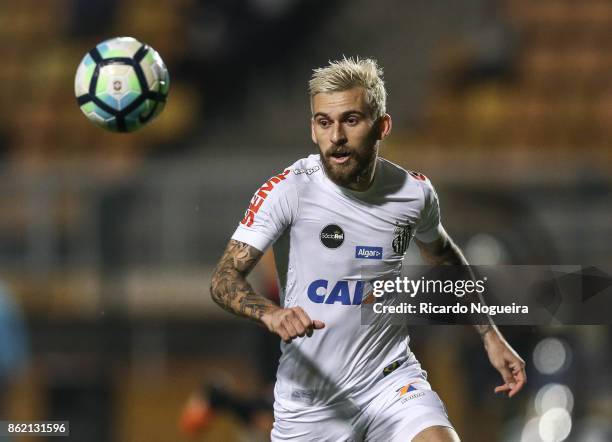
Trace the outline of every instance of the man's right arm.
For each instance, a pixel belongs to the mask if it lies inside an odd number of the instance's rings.
[[[224,309],[232,313],[259,321],[265,313],[278,308],[272,301],[260,295],[256,294],[246,279],[249,274],[262,257],[263,253],[250,245],[234,240],[230,240],[222,257],[213,273],[210,292],[214,301]]]
[[[229,312],[261,322],[272,332],[279,335],[284,341],[289,343],[294,337],[311,336],[314,329],[324,328],[323,322],[317,320],[313,321],[301,307],[281,308],[268,299],[256,293],[246,279],[249,274],[263,255],[261,251],[245,243],[234,240],[230,240],[222,257],[213,273],[210,291],[212,299],[219,305]]]

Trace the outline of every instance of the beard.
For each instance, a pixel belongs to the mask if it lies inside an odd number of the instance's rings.
[[[339,186],[354,190],[366,190],[376,162],[377,152],[377,146],[375,145],[370,148],[364,149],[355,149],[345,146],[332,149],[325,155],[319,146],[319,152],[325,172],[330,180]],[[347,152],[351,153],[348,160],[343,163],[336,163],[333,159],[333,153],[338,151]]]

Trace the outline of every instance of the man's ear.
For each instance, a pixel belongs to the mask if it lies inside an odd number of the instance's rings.
[[[313,118],[312,117],[310,121],[311,123],[311,138],[314,144],[317,144],[317,138],[316,140],[314,125],[315,123]]]
[[[379,123],[378,140],[382,140],[387,137],[390,133],[392,128],[392,120],[390,115],[389,114],[385,114],[380,118]]]

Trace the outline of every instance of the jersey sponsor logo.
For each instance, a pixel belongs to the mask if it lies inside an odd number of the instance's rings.
[[[358,246],[356,246],[355,254],[355,258],[362,259],[375,259],[379,260],[382,259],[383,249],[382,247]]]
[[[409,224],[405,225],[396,224],[394,232],[394,238],[392,242],[392,246],[395,253],[402,255],[406,252],[412,235],[412,229]]]
[[[253,197],[243,219],[240,223],[249,227],[253,224],[256,215],[269,194],[275,187],[275,185],[283,181],[290,172],[290,170],[288,169],[283,172],[269,179],[265,184],[260,187]]]
[[[331,284],[329,280],[319,279],[310,283],[307,290],[308,298],[313,302],[319,304],[334,304],[338,303],[342,305],[360,305],[363,297],[364,281],[355,281],[341,280]]]
[[[421,391],[419,391],[414,387],[410,384],[408,384],[396,390],[396,392],[399,392],[399,397],[402,398],[401,403],[405,403],[410,400],[421,397],[425,396],[425,392]],[[409,395],[403,398],[401,397],[409,393]],[[410,392],[414,392],[416,393],[412,393]]]
[[[325,247],[334,249],[339,247],[343,244],[344,240],[344,233],[342,229],[338,226],[334,224],[331,224],[324,227],[320,233],[320,238],[321,242]]]
[[[291,394],[291,399],[294,400],[302,402],[311,403],[312,403],[315,397],[315,392],[312,390],[294,389]]]
[[[320,166],[315,166],[311,168],[301,169],[294,169],[293,172],[296,176],[297,175],[303,174],[310,175],[320,170]]]
[[[400,397],[408,393],[408,392],[415,391],[416,389],[415,387],[410,384],[408,384],[396,390],[397,392],[398,390],[399,394]]]

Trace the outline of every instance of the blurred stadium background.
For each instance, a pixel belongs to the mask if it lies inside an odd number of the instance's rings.
[[[0,0],[0,279],[0,411],[5,419],[68,419],[74,441],[185,441],[177,422],[188,395],[203,383],[229,382],[239,394],[257,396],[274,376],[273,355],[277,343],[254,325],[231,317],[209,301],[209,274],[256,188],[270,175],[315,149],[309,142],[306,83],[312,69],[344,54],[376,57],[385,69],[395,133],[383,148],[383,156],[429,176],[438,188],[446,227],[475,264],[612,264],[612,2],[605,0],[402,1],[238,0]],[[465,441],[569,441],[608,442],[612,440],[612,368],[610,327],[506,328],[506,335],[528,362],[529,385],[512,401],[491,394],[497,379],[474,332],[463,327],[414,328],[412,345]],[[131,35],[159,50],[171,73],[171,90],[165,113],[141,132],[128,135],[107,134],[84,119],[72,94],[74,72],[83,54],[101,40],[118,35]],[[228,415],[215,420],[197,440],[257,440],[250,430]],[[268,271],[260,269],[254,277],[261,290],[273,292]]]

